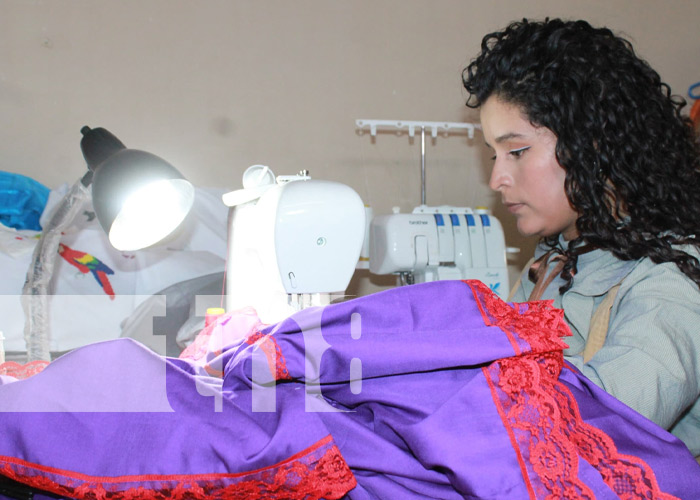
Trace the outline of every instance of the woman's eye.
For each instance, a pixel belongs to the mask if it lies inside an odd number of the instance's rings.
[[[523,154],[523,153],[529,149],[530,149],[530,146],[526,146],[508,151],[507,154],[514,158],[520,158]],[[495,161],[497,159],[497,155],[493,155],[491,158],[492,161]]]
[[[526,151],[531,147],[528,146],[520,148],[509,151],[509,154],[514,157],[517,158],[521,157],[525,151]]]

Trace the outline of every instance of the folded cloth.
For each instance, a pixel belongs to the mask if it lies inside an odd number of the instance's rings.
[[[90,345],[62,356],[32,378],[0,385],[0,475],[70,498],[328,498],[373,499],[464,498],[519,499],[692,498],[698,495],[700,468],[681,441],[603,392],[562,360],[563,336],[569,334],[561,312],[546,302],[506,304],[479,282],[450,281],[404,287],[321,308],[306,309],[275,325],[262,325],[251,310],[224,315],[202,332],[202,339],[180,359],[159,357],[130,338]]]

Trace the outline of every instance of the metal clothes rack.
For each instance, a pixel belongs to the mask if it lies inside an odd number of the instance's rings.
[[[398,131],[407,130],[409,137],[413,138],[416,132],[416,128],[420,130],[421,140],[421,205],[426,205],[425,144],[425,139],[426,129],[430,130],[433,139],[437,138],[438,133],[449,134],[450,131],[457,130],[466,130],[468,134],[468,139],[473,139],[475,129],[481,129],[480,125],[471,123],[461,122],[408,121],[404,120],[390,120],[356,119],[356,125],[361,131],[369,126],[370,134],[375,138],[378,129],[390,129]]]

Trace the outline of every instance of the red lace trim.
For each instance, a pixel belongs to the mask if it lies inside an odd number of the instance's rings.
[[[275,377],[275,380],[285,380],[292,379],[286,365],[286,361],[279,346],[272,334],[265,334],[257,330],[246,339],[246,343],[252,345],[256,345],[262,349],[266,356],[271,374]]]
[[[572,336],[571,332],[564,319],[563,310],[554,308],[552,300],[530,302],[525,304],[513,305],[506,303],[497,296],[483,283],[477,280],[465,280],[472,290],[485,324],[489,326],[499,326],[507,336],[513,347],[516,355],[521,355],[523,346],[534,352],[541,352],[560,351],[568,347],[559,337]],[[525,345],[519,344],[518,340],[524,341]]]
[[[558,337],[568,332],[561,313],[551,307],[551,303],[542,301],[528,303],[522,314],[501,300],[480,282],[469,281],[487,324],[499,326],[514,337],[510,342],[517,344],[517,338],[531,346],[531,352],[514,357],[500,360],[483,369],[501,418],[508,431],[531,497],[551,499],[595,499],[594,493],[578,478],[578,459],[582,458],[596,468],[607,485],[622,498],[636,498],[669,500],[676,498],[660,490],[652,469],[640,458],[619,453],[612,439],[603,431],[583,421],[575,399],[566,386],[558,381],[563,365],[562,342]]]
[[[4,375],[13,377],[17,379],[25,379],[34,375],[42,371],[50,363],[47,361],[36,360],[25,364],[21,364],[16,362],[10,361],[0,364],[0,375]]]
[[[329,435],[311,447],[276,465],[255,471],[237,474],[173,475],[155,475],[108,477],[91,476],[30,463],[11,457],[0,457],[0,473],[14,480],[41,490],[72,498],[91,500],[183,500],[216,499],[246,500],[255,498],[297,500],[339,499],[356,486],[356,479]]]

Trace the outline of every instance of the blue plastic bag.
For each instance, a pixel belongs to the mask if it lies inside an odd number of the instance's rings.
[[[6,226],[21,229],[41,230],[39,219],[46,205],[50,189],[31,178],[18,174],[0,171],[0,222]]]

